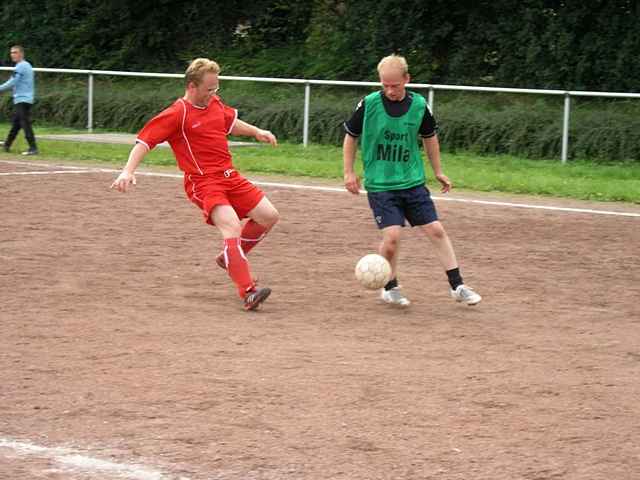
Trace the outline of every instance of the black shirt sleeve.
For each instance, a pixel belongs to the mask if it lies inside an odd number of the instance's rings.
[[[365,99],[363,97],[357,105],[355,110],[350,119],[344,122],[344,128],[347,134],[353,137],[357,138],[362,134],[364,119],[364,103]]]
[[[420,136],[423,138],[428,138],[432,137],[436,135],[438,130],[438,126],[436,121],[431,112],[429,106],[426,107],[423,119],[419,131]]]

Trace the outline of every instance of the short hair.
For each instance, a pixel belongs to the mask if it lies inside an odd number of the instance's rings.
[[[379,74],[383,68],[387,67],[394,68],[401,71],[403,75],[408,75],[408,64],[404,56],[393,54],[382,58],[378,64],[377,69]]]
[[[185,85],[188,86],[192,82],[196,85],[200,85],[206,73],[213,73],[218,74],[220,71],[220,67],[216,62],[206,58],[196,58],[189,65],[185,72]]]
[[[24,54],[24,48],[20,45],[14,45],[9,49],[12,50],[16,49],[20,51],[20,53]]]

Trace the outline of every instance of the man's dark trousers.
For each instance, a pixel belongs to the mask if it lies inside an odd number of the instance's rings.
[[[12,144],[21,128],[24,129],[25,137],[29,145],[29,150],[33,151],[37,150],[36,142],[31,123],[31,110],[32,104],[24,102],[14,104],[14,112],[12,118],[12,125],[5,142],[5,148],[8,149]]]

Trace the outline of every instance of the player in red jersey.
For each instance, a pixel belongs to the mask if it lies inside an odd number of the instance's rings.
[[[233,165],[227,139],[228,135],[255,137],[259,141],[277,145],[276,137],[269,130],[263,130],[238,119],[236,110],[225,105],[216,94],[219,89],[218,75],[221,70],[216,62],[200,57],[192,61],[185,73],[185,95],[149,121],[138,134],[136,144],[131,151],[126,166],[110,187],[124,193],[136,182],[134,172],[147,153],[160,143],[167,141],[171,146],[179,167],[184,173],[184,188],[189,199],[202,210],[206,222],[217,227],[224,238],[224,248],[215,260],[219,266],[226,269],[237,288],[246,310],[254,310],[270,295],[271,289],[264,287],[257,287],[251,273],[246,255],[278,221],[278,212],[260,189],[238,173]]]

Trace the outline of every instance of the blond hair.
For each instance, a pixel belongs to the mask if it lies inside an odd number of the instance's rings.
[[[387,68],[392,68],[400,71],[404,75],[408,75],[408,64],[405,57],[393,54],[383,58],[378,64],[377,69],[378,73],[381,73],[382,69]]]
[[[187,86],[193,82],[196,86],[201,84],[203,78],[206,73],[213,73],[218,74],[220,71],[220,67],[216,62],[206,58],[195,58],[190,64],[185,72],[185,85]]]

